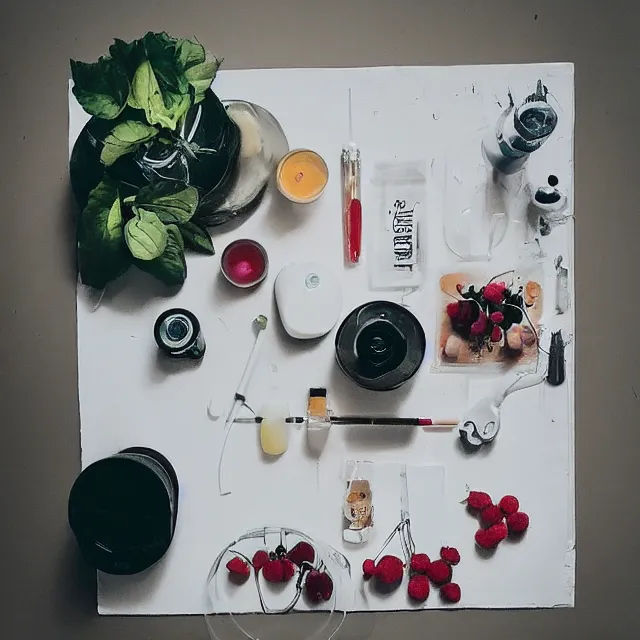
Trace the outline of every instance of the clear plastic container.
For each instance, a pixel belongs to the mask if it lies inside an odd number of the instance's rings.
[[[206,591],[207,613],[205,617],[212,640],[243,640],[247,638],[265,640],[293,637],[309,640],[327,640],[336,636],[354,605],[354,590],[349,562],[344,555],[332,547],[294,529],[283,527],[262,527],[243,534],[224,548],[213,563],[207,580]],[[256,571],[251,564],[254,554],[260,550],[276,552],[280,545],[289,553],[299,542],[306,542],[314,549],[314,562],[296,568],[296,573],[288,582],[275,584],[265,581],[261,571]],[[312,571],[327,573],[333,587],[329,598],[318,602],[310,601],[306,589],[306,583]],[[235,557],[240,557],[249,563],[251,573],[244,583],[240,584],[231,578],[225,564]],[[292,627],[305,630],[298,635],[290,633]],[[303,619],[294,614],[305,614]]]
[[[503,189],[498,176],[489,168],[480,148],[475,157],[452,155],[447,159],[446,165],[444,215],[444,235],[446,244],[453,253],[464,261],[487,261],[491,259],[493,250],[505,237],[509,221],[503,196]]]
[[[424,257],[423,248],[425,244],[423,236],[426,218],[426,160],[411,162],[376,163],[373,181],[376,191],[376,217],[372,219],[371,230],[368,234],[367,251],[367,261],[371,288],[375,290],[414,289],[420,288],[424,280]]]

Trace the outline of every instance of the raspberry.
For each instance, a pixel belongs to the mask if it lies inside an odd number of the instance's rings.
[[[440,558],[448,564],[455,566],[460,562],[460,555],[457,549],[452,547],[442,547],[440,551]]]
[[[503,496],[498,505],[504,514],[508,516],[518,511],[519,507],[519,502],[517,498],[511,495]]]
[[[476,321],[472,323],[470,331],[472,335],[476,336],[480,336],[484,334],[487,328],[488,324],[488,319],[486,314],[481,311]]]
[[[510,533],[515,534],[519,534],[523,533],[528,529],[529,525],[529,517],[526,513],[522,512],[515,512],[507,517],[507,522],[508,528]]]
[[[457,319],[460,314],[461,309],[459,302],[451,302],[453,303],[447,304],[446,311],[450,319]]]
[[[376,577],[381,583],[388,584],[393,584],[402,580],[404,568],[402,560],[397,557],[390,555],[386,555],[379,560],[376,569]]]
[[[497,325],[502,323],[504,319],[504,317],[503,313],[497,311],[490,314],[490,319],[493,323]]]
[[[246,562],[241,558],[235,555],[226,565],[227,569],[231,575],[243,578],[248,578],[250,574],[250,568],[247,562]]]
[[[269,561],[269,557],[268,553],[264,550],[258,550],[254,555],[252,561],[254,568],[258,571],[263,567],[265,563]]]
[[[408,596],[414,600],[422,602],[426,601],[428,597],[430,589],[429,581],[427,577],[423,575],[415,575],[410,578],[408,585]]]
[[[442,586],[440,590],[440,594],[443,600],[447,601],[445,602],[455,603],[459,602],[461,597],[461,591],[460,586],[456,583],[449,583]]]
[[[297,567],[291,560],[285,558],[285,559],[280,560],[281,564],[282,564],[283,574],[282,582],[287,582],[295,575]]]
[[[364,579],[369,579],[376,574],[377,570],[374,560],[370,559],[366,559],[363,563],[362,567],[363,575]]]
[[[296,544],[287,554],[288,559],[298,566],[302,566],[303,562],[307,562],[313,565],[315,558],[315,551],[312,545],[307,542],[301,541]]]
[[[483,297],[487,300],[495,304],[501,304],[503,301],[506,289],[505,283],[490,283],[484,287],[483,293]]]
[[[481,510],[492,504],[491,498],[488,494],[483,492],[471,491],[467,499],[467,504],[469,508],[476,510]]]
[[[504,519],[504,515],[501,509],[497,506],[492,504],[481,511],[481,519],[484,525],[488,527],[495,525],[499,523]]]
[[[310,601],[316,603],[329,600],[331,598],[333,591],[333,582],[328,573],[315,570],[311,570],[307,576],[305,584],[305,591],[307,596]]]
[[[431,563],[427,572],[427,575],[432,582],[436,585],[442,585],[450,581],[452,576],[452,571],[451,566],[442,560],[438,560]]]
[[[476,532],[475,536],[475,540],[478,545],[479,546],[484,549],[493,549],[497,547],[499,543],[507,537],[508,532],[507,525],[503,522],[492,526],[487,529],[481,529]]]
[[[491,342],[499,342],[502,338],[502,330],[499,326],[495,325],[492,329],[490,337]]]
[[[410,566],[411,570],[416,573],[421,574],[425,574],[430,564],[430,560],[428,556],[422,553],[423,554],[415,554],[411,557]]]
[[[273,560],[269,560],[263,565],[262,570],[263,576],[266,581],[273,583],[282,582],[284,577],[284,569],[283,564],[278,558]]]

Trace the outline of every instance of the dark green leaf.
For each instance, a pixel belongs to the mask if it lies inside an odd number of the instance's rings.
[[[83,284],[97,288],[102,288],[110,281],[125,272],[131,263],[131,257],[126,246],[123,233],[123,221],[120,202],[116,184],[109,180],[101,181],[90,193],[87,204],[80,217],[78,229],[78,257],[80,274]]]
[[[192,103],[188,94],[173,93],[170,89],[161,90],[154,68],[148,59],[140,64],[135,73],[132,84],[130,105],[136,108],[144,109],[147,120],[150,124],[158,124],[171,130],[175,130],[180,119],[187,111]]]
[[[166,33],[156,33],[148,32],[142,40],[147,60],[151,63],[163,93],[170,93],[185,94],[188,90],[188,85],[183,74],[183,70],[178,62],[177,41]]]
[[[108,57],[101,57],[96,63],[87,63],[71,60],[71,71],[74,84],[73,92],[80,104],[87,113],[105,119],[114,119],[120,114],[127,102],[130,88],[129,81],[125,72],[114,60]]]
[[[136,150],[140,144],[149,140],[155,136],[158,132],[156,128],[141,122],[133,120],[127,120],[116,125],[110,133],[106,136],[101,154],[101,160],[103,164],[110,166],[121,156]]]
[[[194,214],[198,205],[198,194],[197,189],[180,182],[162,181],[150,185],[141,189],[136,197],[136,205],[156,214],[161,221],[166,224],[188,222]]]
[[[198,252],[213,255],[215,252],[209,232],[204,228],[193,222],[189,222],[178,225],[186,246],[191,249]]]
[[[142,40],[134,40],[130,44],[120,39],[115,39],[113,44],[109,47],[109,52],[111,56],[126,73],[130,82],[133,78],[134,73],[138,67],[145,58],[145,52]]]
[[[166,228],[168,236],[168,240],[165,250],[162,255],[153,260],[147,261],[136,261],[137,266],[141,269],[149,273],[163,282],[168,285],[179,285],[183,283],[187,274],[187,269],[184,254],[184,244],[179,230],[176,225],[168,225]]]
[[[166,228],[158,218],[155,213],[147,211],[143,209],[135,209],[135,217],[128,221],[125,226],[125,241],[132,255],[139,260],[146,261],[152,260],[160,256],[166,248],[168,236]]]

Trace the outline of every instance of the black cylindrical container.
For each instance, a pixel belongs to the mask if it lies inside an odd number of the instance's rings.
[[[154,335],[157,345],[163,352],[172,357],[198,359],[202,358],[206,349],[204,337],[201,331],[199,321],[193,313],[185,309],[175,308],[164,312],[157,318],[154,328]]]
[[[378,391],[392,390],[402,385],[416,373],[424,359],[426,344],[424,330],[414,315],[404,307],[389,301],[377,301],[365,304],[353,310],[345,319],[338,330],[335,342],[337,360],[344,373],[359,385],[367,389]]]
[[[91,464],[77,478],[70,492],[68,508],[69,522],[83,555],[96,569],[112,574],[134,574],[149,568],[165,554],[172,540],[176,524],[178,505],[178,479],[172,466],[166,458],[154,450],[142,447],[133,447]]]

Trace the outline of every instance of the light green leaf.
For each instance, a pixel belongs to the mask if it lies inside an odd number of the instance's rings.
[[[135,98],[134,93],[133,91],[130,91],[127,101],[127,105],[135,109],[143,109],[144,107],[137,102]]]
[[[132,262],[124,240],[121,205],[116,184],[109,180],[101,181],[90,193],[87,204],[80,217],[77,233],[78,245],[78,261],[81,278],[84,284],[97,288],[102,288],[111,280],[125,272]]]
[[[110,166],[121,156],[135,151],[139,145],[151,139],[158,133],[158,129],[142,122],[131,120],[127,120],[115,126],[105,139],[100,158],[103,164]]]
[[[191,103],[189,95],[174,93],[168,90],[162,91],[153,68],[148,59],[140,64],[136,71],[133,79],[131,91],[132,95],[130,106],[144,109],[147,121],[151,124],[158,124],[171,130],[175,130],[180,119],[190,107]]]
[[[183,71],[206,60],[206,54],[204,48],[197,42],[186,39],[177,40],[176,49],[177,59]]]
[[[105,119],[114,119],[120,114],[126,105],[130,90],[129,81],[125,72],[114,60],[108,57],[101,57],[96,63],[85,63],[73,60],[70,61],[72,77],[74,83],[73,92],[80,104],[87,113]]]
[[[176,225],[168,225],[166,229],[168,236],[167,244],[165,250],[161,256],[149,261],[137,261],[136,263],[139,268],[149,273],[163,282],[168,285],[179,285],[183,283],[187,274],[187,269],[184,254],[184,244],[179,230]]]
[[[185,76],[189,83],[195,89],[195,98],[194,102],[197,103],[204,99],[205,91],[209,89],[218,70],[222,60],[214,59],[213,61],[203,62],[189,68],[185,71]]]
[[[213,255],[215,252],[211,238],[208,231],[203,227],[193,222],[187,222],[179,225],[180,231],[186,246],[191,249],[198,252]]]
[[[126,243],[132,255],[139,260],[146,261],[152,260],[160,256],[164,251],[166,247],[168,237],[167,230],[163,224],[158,218],[155,213],[147,211],[143,209],[135,209],[135,217],[127,222],[124,229]]]
[[[136,205],[148,211],[155,213],[164,224],[178,223],[188,222],[197,210],[199,198],[197,189],[180,182],[163,181],[154,183],[140,189],[136,197]]]

